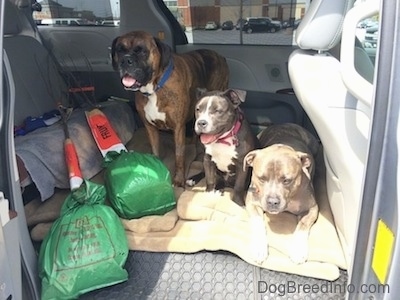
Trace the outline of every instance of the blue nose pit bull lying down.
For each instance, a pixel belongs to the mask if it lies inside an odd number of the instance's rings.
[[[297,264],[307,261],[308,251],[308,237],[310,229],[317,219],[319,209],[314,194],[313,181],[315,157],[319,148],[319,144],[315,137],[300,126],[293,124],[283,124],[281,125],[273,125],[264,130],[260,136],[261,149],[249,152],[244,159],[244,167],[249,166],[253,169],[249,191],[246,198],[246,208],[250,217],[253,235],[251,248],[257,261],[264,261],[268,255],[268,246],[267,235],[262,217],[263,213],[278,214],[285,211],[298,216],[298,223],[293,235],[293,239],[290,250],[290,259]]]

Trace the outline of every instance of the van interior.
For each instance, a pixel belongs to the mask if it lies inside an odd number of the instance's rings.
[[[294,45],[235,45],[191,42],[162,0],[138,1],[119,0],[120,19],[116,21],[104,20],[102,24],[111,26],[58,26],[53,22],[36,22],[32,16],[32,2],[27,0],[4,0],[3,60],[4,98],[8,100],[10,115],[5,119],[12,127],[7,152],[13,160],[6,168],[12,181],[1,187],[15,214],[2,229],[10,269],[9,273],[14,286],[14,299],[40,299],[41,289],[38,260],[41,244],[60,215],[61,207],[70,193],[64,158],[64,130],[58,107],[72,108],[68,120],[69,131],[80,155],[79,162],[85,179],[100,184],[104,183],[103,158],[87,126],[85,112],[98,108],[105,114],[127,149],[138,153],[151,153],[151,146],[134,104],[134,93],[123,88],[118,73],[111,66],[110,49],[113,38],[133,30],[149,31],[178,53],[203,48],[215,50],[226,58],[230,70],[229,87],[247,91],[246,101],[240,106],[256,135],[271,124],[295,123],[310,131],[320,142],[322,152],[314,182],[320,208],[319,217],[309,236],[310,251],[308,261],[299,265],[292,263],[286,254],[290,233],[282,234],[285,225],[278,222],[281,233],[272,234],[270,256],[262,265],[251,260],[247,243],[248,232],[239,226],[247,217],[244,209],[229,204],[229,193],[225,193],[218,201],[200,193],[194,188],[174,188],[177,206],[173,211],[161,216],[149,216],[134,220],[123,220],[130,252],[124,267],[129,275],[125,282],[89,291],[80,295],[78,299],[248,299],[279,296],[286,300],[278,289],[267,288],[293,281],[297,286],[331,284],[339,287],[323,295],[344,300],[348,280],[351,275],[361,204],[363,183],[368,151],[372,108],[372,83],[374,76],[374,54],[367,50],[354,33],[360,20],[378,14],[378,1],[346,1],[312,0],[293,34]],[[193,135],[188,127],[186,162],[186,177],[200,173],[203,167]],[[174,142],[171,132],[161,132],[162,152],[161,159],[170,172],[174,172]],[[297,299],[304,299],[307,293],[296,289]],[[321,290],[309,297],[321,297]],[[289,34],[290,27],[279,32]],[[21,263],[22,269],[14,268]],[[17,286],[23,287],[19,293]]]

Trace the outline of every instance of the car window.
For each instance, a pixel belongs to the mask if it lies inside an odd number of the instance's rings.
[[[375,15],[371,17],[364,19],[357,24],[356,34],[358,39],[365,50],[370,56],[373,63],[375,63],[376,52],[378,44],[379,24],[379,15]]]
[[[372,65],[369,69],[371,70],[375,64],[375,59],[377,51],[379,38],[378,39],[379,29],[379,15],[374,15],[374,16],[364,19],[357,24],[356,33],[357,38],[359,43],[360,44],[356,43],[355,51],[355,59],[356,57],[355,65],[357,72],[368,81],[372,84],[373,76],[373,71],[368,71],[368,66],[366,64],[370,62],[365,60],[360,59],[360,55],[358,54],[359,48],[362,48],[363,52],[365,52],[369,58]]]
[[[163,1],[181,25],[185,30],[189,43],[200,44],[247,44],[270,45],[294,45],[294,40],[293,35],[311,0],[275,0],[271,1],[259,0],[192,0],[190,1]],[[243,30],[243,26],[247,20],[253,24],[268,26],[267,25],[273,22],[273,31],[269,28],[256,30]],[[228,21],[232,22],[235,26],[228,28],[219,28],[216,30],[207,30],[206,24],[211,21],[221,25]]]
[[[272,1],[258,0],[209,0],[175,1],[164,0],[164,2],[180,24],[186,35],[189,43],[202,44],[248,44],[271,45],[294,45],[293,35],[309,4],[310,0],[276,0]],[[78,0],[74,1],[68,0],[60,0],[56,1],[40,0],[41,11],[34,11],[33,16],[38,25],[77,26],[119,26],[119,20],[120,12],[119,1],[113,0],[100,0],[96,1]],[[253,18],[255,23],[267,26],[269,22],[274,22],[274,30],[243,30],[243,26],[248,18]],[[231,22],[234,26],[222,26],[227,22]],[[254,19],[262,17],[271,19]],[[216,25],[210,25],[212,21]]]
[[[33,17],[38,25],[75,26],[119,26],[119,20],[120,12],[119,1],[111,0],[98,0],[94,1],[80,0],[73,1],[69,0],[59,0],[55,1],[45,0],[37,1],[40,5],[33,13]]]

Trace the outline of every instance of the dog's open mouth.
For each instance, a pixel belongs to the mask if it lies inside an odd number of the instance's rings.
[[[122,78],[122,83],[126,89],[131,89],[136,90],[140,88],[141,86],[141,84],[134,78],[130,75],[129,74],[125,74]]]

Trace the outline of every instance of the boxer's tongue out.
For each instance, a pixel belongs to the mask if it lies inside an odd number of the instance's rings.
[[[137,82],[136,79],[135,79],[129,75],[124,75],[122,79],[122,83],[125,87],[129,88],[133,86],[138,83]]]

